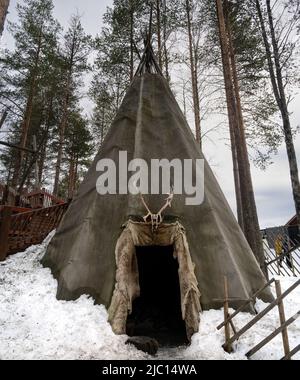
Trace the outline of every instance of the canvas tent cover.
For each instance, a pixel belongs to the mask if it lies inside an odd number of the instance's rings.
[[[149,163],[151,159],[195,159],[204,158],[166,80],[160,75],[146,73],[135,77],[126,95],[101,149],[80,188],[78,194],[71,204],[43,259],[44,266],[50,267],[58,283],[57,298],[67,300],[73,300],[85,293],[93,296],[96,302],[109,308],[116,283],[116,246],[124,225],[131,219],[137,220],[146,213],[138,195],[99,195],[96,190],[96,182],[99,174],[96,170],[97,162],[103,158],[111,158],[118,164],[119,151],[128,151],[128,160],[140,157]],[[227,275],[229,286],[229,297],[237,300],[230,305],[236,307],[264,285],[265,279],[247,242],[207,162],[205,160],[205,200],[200,206],[185,206],[185,195],[175,195],[172,205],[165,213],[165,223],[179,221],[185,232],[192,262],[195,266],[195,274],[201,296],[201,305],[203,309],[220,308],[224,297],[223,280]],[[166,196],[146,195],[145,198],[151,210],[157,212],[165,201]],[[261,296],[266,302],[272,298],[268,288]]]

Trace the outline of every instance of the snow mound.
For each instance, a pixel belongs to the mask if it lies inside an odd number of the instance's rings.
[[[90,297],[84,296],[73,302],[57,301],[56,296],[57,282],[53,278],[49,269],[42,268],[40,261],[53,235],[53,233],[40,245],[31,247],[24,252],[12,256],[0,265],[0,360],[16,359],[36,359],[41,360],[45,359],[72,360],[81,359],[110,360],[121,359],[136,360],[152,358],[130,346],[125,346],[126,336],[117,336],[113,333],[107,320],[108,316],[104,306],[96,306]],[[170,348],[159,349],[156,359],[205,359],[245,360],[245,353],[257,343],[278,327],[279,323],[278,311],[275,309],[254,326],[234,345],[235,351],[231,356],[223,351],[224,335],[223,330],[217,332],[216,327],[223,319],[223,310],[212,310],[202,313],[199,332],[193,336],[190,347]],[[257,359],[280,359],[284,354],[280,335],[252,358]],[[300,288],[285,300],[286,318],[292,316],[299,310],[300,296]],[[291,349],[300,343],[300,320],[289,327],[289,333]],[[236,327],[240,328],[252,318],[248,313],[241,313],[235,320]],[[281,279],[283,289],[287,288],[293,283],[294,279]],[[259,301],[257,308],[261,311],[266,305]],[[294,358],[300,359],[299,352]]]

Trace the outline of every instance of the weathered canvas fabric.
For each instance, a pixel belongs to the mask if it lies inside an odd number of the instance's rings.
[[[116,262],[115,253],[118,240],[122,232],[122,226],[131,218],[138,218],[145,215],[145,210],[138,196],[128,195],[110,195],[100,196],[96,190],[96,181],[99,174],[96,170],[97,162],[103,158],[111,158],[118,164],[119,151],[128,151],[128,159],[141,158],[149,163],[151,159],[199,159],[203,156],[185,119],[165,79],[156,74],[145,74],[135,78],[127,93],[102,147],[49,246],[45,256],[42,261],[43,265],[50,268],[58,283],[57,298],[71,301],[83,294],[94,296],[95,302],[110,307],[116,282]],[[231,301],[231,307],[236,307],[265,284],[265,279],[247,242],[207,162],[205,160],[205,198],[203,204],[196,206],[185,206],[185,195],[175,195],[172,205],[165,213],[165,220],[178,221],[184,227],[192,261],[195,265],[195,273],[201,295],[201,305],[203,309],[220,308],[224,297],[223,280],[227,275],[229,286],[229,297],[237,301]],[[157,212],[166,199],[165,195],[160,196],[150,195],[144,197],[153,212]],[[270,301],[272,297],[268,289],[260,296],[266,301]]]

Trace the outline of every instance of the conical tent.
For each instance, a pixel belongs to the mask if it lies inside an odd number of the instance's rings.
[[[163,212],[164,220],[155,230],[150,223],[144,223],[142,217],[147,213],[139,195],[123,194],[98,195],[96,184],[98,176],[97,163],[103,159],[112,159],[119,166],[119,152],[127,152],[129,161],[135,158],[143,159],[150,165],[151,159],[193,159],[205,159],[166,81],[161,75],[142,72],[134,78],[102,147],[49,246],[45,256],[42,261],[44,266],[51,268],[53,275],[58,281],[57,299],[73,300],[84,294],[92,295],[96,303],[105,305],[109,310],[110,321],[116,333],[125,333],[128,315],[132,312],[133,304],[140,295],[141,263],[137,262],[137,253],[141,247],[173,247],[173,254],[178,263],[181,312],[186,326],[188,339],[198,328],[200,309],[220,308],[223,304],[224,294],[224,275],[228,278],[230,303],[232,307],[237,307],[265,284],[265,279],[249,246],[207,162],[204,165],[204,200],[201,205],[187,206],[185,195],[174,195],[172,205]],[[144,195],[145,202],[153,212],[157,212],[165,202],[166,195]],[[266,301],[270,301],[272,297],[268,289],[260,296]],[[153,268],[153,285],[156,280],[156,272]],[[170,280],[165,269],[166,283]]]

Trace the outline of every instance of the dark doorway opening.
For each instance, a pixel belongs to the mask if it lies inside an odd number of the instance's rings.
[[[141,292],[140,297],[133,302],[133,310],[127,321],[127,334],[130,336],[145,336],[155,338],[161,346],[176,346],[188,344],[185,327],[185,323],[182,319],[180,289],[178,271],[178,262],[173,256],[173,246],[161,247],[163,246],[148,246],[146,247],[136,247],[136,251],[138,263],[140,288]]]

